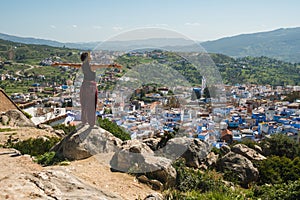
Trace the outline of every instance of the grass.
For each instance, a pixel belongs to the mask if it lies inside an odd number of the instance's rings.
[[[14,129],[8,128],[0,128],[0,132],[7,132],[14,131]]]

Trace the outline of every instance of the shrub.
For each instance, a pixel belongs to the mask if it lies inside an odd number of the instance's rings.
[[[28,154],[32,156],[36,156],[41,155],[49,151],[54,145],[60,141],[60,138],[56,137],[48,137],[44,138],[30,138],[26,140],[15,143],[7,143],[6,147],[14,148],[18,150],[23,154]]]
[[[124,141],[126,140],[130,140],[131,138],[129,133],[124,130],[124,129],[120,127],[115,123],[107,119],[98,118],[98,121],[100,125],[100,127],[108,131],[114,135],[115,137],[119,138]]]
[[[200,170],[196,170],[192,168],[189,168],[185,166],[184,160],[180,159],[174,163],[174,166],[177,172],[176,185],[176,189],[180,190],[178,191],[186,192],[194,190],[198,190],[202,192],[214,191],[225,192],[228,190],[228,189],[221,180],[221,175],[214,171],[210,171],[208,170],[205,172],[201,172]]]
[[[300,157],[297,157],[293,160],[290,159],[285,157],[272,156],[258,163],[257,164],[260,175],[259,184],[278,184],[285,183],[289,181],[294,181],[300,179]]]
[[[76,131],[76,127],[74,126],[67,126],[63,124],[58,124],[60,125],[56,125],[52,127],[56,130],[62,130],[66,133],[64,134],[67,135]]]
[[[299,179],[295,181],[289,181],[288,183],[276,184],[272,186],[273,185],[266,185],[258,187],[254,187],[253,189],[253,193],[254,197],[266,200],[276,200],[289,199],[293,200],[300,199],[300,179]]]
[[[284,134],[275,134],[270,137],[271,138],[266,138],[261,144],[261,145],[264,150],[266,155],[273,155],[282,157],[284,156],[288,158],[293,159],[298,156],[300,156],[300,145],[295,142],[295,141]]]
[[[42,166],[47,166],[57,164],[61,162],[66,161],[63,157],[61,157],[53,151],[49,152],[47,152],[42,155],[36,156],[35,161],[36,162],[39,164],[44,165]]]

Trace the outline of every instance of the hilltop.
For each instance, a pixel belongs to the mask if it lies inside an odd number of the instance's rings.
[[[219,53],[234,57],[240,57],[251,56],[255,57],[260,56],[264,56],[290,62],[300,62],[300,27],[294,28],[283,28],[271,31],[262,32],[236,35],[236,36],[221,38],[216,40],[200,42],[181,38],[153,38],[141,40],[117,41],[110,41],[102,43],[99,41],[93,42],[69,43],[64,43],[51,40],[32,38],[19,37],[5,34],[0,34],[0,39],[7,40],[20,43],[46,45],[56,47],[63,47],[79,49],[87,49],[92,50],[100,44],[103,50],[125,51],[148,47],[152,47],[164,49],[172,51],[182,51],[189,52],[197,50],[204,50],[210,53]]]
[[[248,34],[243,34],[235,36],[218,39],[218,40],[203,42],[201,44],[208,52],[221,53],[229,56],[238,57],[252,56],[254,57],[261,56],[265,56],[273,58],[290,62],[300,62],[300,27],[296,28],[283,28],[271,31],[265,32],[256,33]]]

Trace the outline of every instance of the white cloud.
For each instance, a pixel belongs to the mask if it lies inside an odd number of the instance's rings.
[[[187,26],[200,26],[201,24],[197,22],[192,22],[194,23],[188,22],[184,24]]]
[[[123,28],[118,26],[114,26],[116,27],[111,28],[116,31],[120,31],[124,29]]]
[[[50,28],[55,29],[56,29],[56,26],[54,25],[50,25]]]
[[[72,25],[73,28],[77,28],[79,26],[75,25]]]

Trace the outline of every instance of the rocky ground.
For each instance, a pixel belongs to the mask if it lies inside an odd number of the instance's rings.
[[[20,155],[16,150],[12,149],[0,148],[0,189],[1,187],[0,199],[126,199],[130,200],[135,199],[143,199],[148,195],[158,193],[147,186],[137,181],[135,177],[125,173],[111,172],[109,162],[113,154],[107,154],[95,155],[86,159],[71,162],[66,166],[57,166],[43,167],[33,162],[31,157],[27,155]],[[27,139],[30,137],[37,137],[54,134],[51,132],[34,128],[14,128],[9,131],[0,133],[0,144],[4,144],[10,135],[19,140]]]

